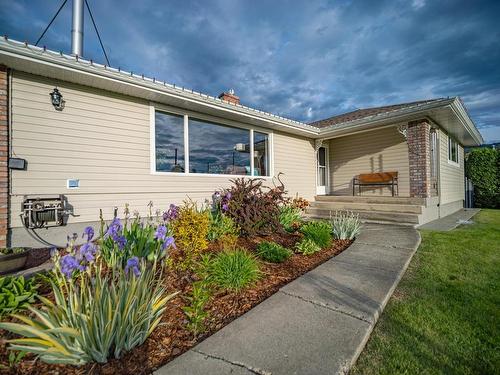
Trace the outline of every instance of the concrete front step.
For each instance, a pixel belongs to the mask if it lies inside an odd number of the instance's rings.
[[[354,210],[350,210],[359,215],[361,220],[367,222],[374,222],[406,224],[410,224],[415,225],[419,223],[419,215],[415,213],[391,212],[378,211]],[[306,211],[306,216],[313,218],[317,218],[328,219],[333,211],[328,209],[323,209],[315,207],[309,207]]]
[[[410,213],[418,214],[422,214],[422,206],[418,205],[402,204],[373,203],[368,202],[364,202],[324,201],[316,201],[311,203],[311,207],[315,208],[335,211],[342,210],[347,210],[351,211],[356,210],[363,210],[365,211],[369,210],[385,212]]]
[[[319,195],[315,196],[315,201],[338,202],[370,203],[385,204],[392,204],[396,205],[400,204],[411,205],[425,205],[425,201],[423,198],[405,197],[378,196],[356,196],[324,195]]]

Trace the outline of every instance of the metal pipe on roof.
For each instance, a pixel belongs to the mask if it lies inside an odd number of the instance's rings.
[[[72,55],[81,56],[83,55],[84,19],[84,0],[73,0],[72,15],[72,28],[71,33],[72,49],[71,51]]]

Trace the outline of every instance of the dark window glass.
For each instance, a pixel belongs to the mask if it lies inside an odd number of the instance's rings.
[[[250,131],[248,130],[230,127],[194,119],[189,118],[189,165],[190,173],[250,175],[250,154],[249,149]]]
[[[269,176],[269,160],[268,162],[269,154],[269,138],[268,134],[260,133],[254,131],[254,176]]]
[[[450,138],[449,139],[449,160],[453,161],[454,162],[458,162],[458,146],[457,142]]]
[[[183,116],[168,114],[160,112],[155,112],[155,134],[156,156],[156,171],[169,172],[184,172],[185,165],[184,154],[184,133]]]

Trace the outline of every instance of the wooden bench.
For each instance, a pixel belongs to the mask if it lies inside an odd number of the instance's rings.
[[[354,177],[353,180],[353,197],[355,194],[355,187],[358,186],[359,195],[361,195],[361,186],[383,187],[384,186],[391,187],[392,191],[392,196],[395,196],[395,190],[397,196],[399,192],[398,189],[398,172],[381,172],[379,173],[364,173]]]

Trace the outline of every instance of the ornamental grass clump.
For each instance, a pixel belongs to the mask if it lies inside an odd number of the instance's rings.
[[[39,297],[45,307],[41,308],[29,308],[34,317],[12,315],[22,323],[0,323],[0,328],[17,334],[24,337],[10,340],[10,349],[36,354],[43,361],[49,363],[79,365],[91,362],[106,363],[110,357],[119,358],[125,353],[144,342],[159,323],[168,302],[175,294],[167,295],[160,279],[155,277],[156,264],[148,266],[143,262],[133,261],[125,270],[117,268],[105,274],[99,257],[96,262],[92,262],[75,278],[68,278],[68,273],[59,262],[55,269],[55,281],[51,281],[55,302],[43,297]]]
[[[281,263],[287,260],[293,253],[292,251],[276,243],[264,241],[260,243],[257,247],[256,252],[259,257],[266,261],[274,263]]]
[[[303,238],[301,241],[296,244],[296,246],[295,250],[299,253],[303,254],[304,255],[311,255],[321,250],[321,247],[315,243],[312,239],[308,238]]]
[[[177,269],[185,270],[193,267],[194,263],[208,246],[207,236],[209,232],[209,228],[210,224],[209,217],[207,210],[199,210],[196,204],[193,201],[189,200],[179,207],[177,218],[171,221],[172,229],[176,244],[178,248],[178,253],[172,263]]]
[[[257,260],[250,254],[246,251],[242,250],[237,250],[233,251],[227,251],[221,252],[211,259],[204,258],[206,281],[222,289],[232,291],[238,292],[256,282],[261,276]]]
[[[329,223],[325,221],[311,221],[304,224],[300,229],[305,238],[309,239],[316,243],[319,247],[324,248],[328,248],[332,242],[331,227]]]
[[[32,278],[27,280],[22,276],[6,276],[4,277],[0,277],[0,317],[10,314],[29,308],[31,304],[35,302],[35,298],[37,294],[37,286]]]
[[[335,239],[344,240],[351,240],[361,233],[361,223],[358,215],[348,211],[336,211],[334,215],[331,215],[330,220],[333,236]]]

